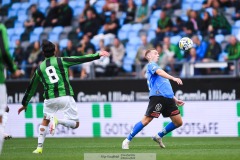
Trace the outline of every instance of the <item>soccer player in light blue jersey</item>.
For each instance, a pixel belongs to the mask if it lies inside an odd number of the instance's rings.
[[[183,84],[181,79],[173,77],[160,68],[157,64],[159,57],[158,52],[154,49],[146,50],[145,57],[148,61],[147,70],[147,81],[149,89],[149,99],[150,99],[148,107],[144,117],[140,122],[136,123],[133,129],[126,139],[122,143],[122,149],[129,149],[129,144],[135,135],[139,132],[153,120],[153,118],[158,118],[161,114],[165,117],[169,117],[172,121],[160,132],[151,138],[158,143],[161,148],[166,148],[162,141],[163,136],[164,136],[175,129],[181,126],[183,122],[179,111],[177,105],[180,106],[184,105],[183,101],[179,100],[175,97],[169,80],[176,82],[179,86]]]

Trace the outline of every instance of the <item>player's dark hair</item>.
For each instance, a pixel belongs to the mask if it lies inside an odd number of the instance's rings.
[[[55,45],[51,42],[46,40],[43,40],[42,43],[42,45],[41,45],[44,56],[47,58],[54,56],[55,49]]]

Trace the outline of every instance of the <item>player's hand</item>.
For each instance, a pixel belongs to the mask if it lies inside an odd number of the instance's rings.
[[[19,108],[18,112],[18,116],[24,109],[26,113],[27,107],[28,106],[21,106],[23,107]]]
[[[109,57],[110,56],[109,52],[103,50],[99,52],[101,53],[99,54],[100,56]]]
[[[178,85],[183,85],[182,80],[179,78],[173,78],[173,81],[177,82]]]
[[[181,100],[176,99],[175,101],[178,107],[179,106],[183,106],[185,103]]]
[[[13,78],[16,78],[21,76],[24,75],[24,71],[22,70],[16,70],[12,75]]]

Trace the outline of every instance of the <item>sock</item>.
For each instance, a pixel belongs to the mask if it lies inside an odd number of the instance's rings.
[[[76,126],[76,121],[72,120],[62,119],[58,119],[58,124],[60,124],[66,127],[75,128]]]
[[[2,117],[2,124],[5,128],[6,126],[6,124],[8,120],[8,115],[9,113],[8,112],[4,112],[3,116]]]
[[[42,148],[43,146],[44,141],[46,136],[47,130],[47,126],[40,125],[39,128],[38,144],[37,148],[38,147]],[[44,129],[44,131],[41,131],[41,129]]]
[[[4,141],[4,128],[2,124],[0,122],[0,155],[1,153]]]
[[[166,125],[168,126],[164,126],[166,127],[162,130],[163,131],[158,133],[158,134],[161,138],[168,133],[177,128],[174,124],[175,123],[171,122]]]
[[[131,132],[127,138],[130,142],[136,134],[144,128],[144,126],[141,121],[137,123],[136,123],[134,127]]]

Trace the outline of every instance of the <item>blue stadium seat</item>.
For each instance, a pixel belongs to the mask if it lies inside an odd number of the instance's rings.
[[[131,31],[139,32],[143,27],[144,26],[140,23],[135,23],[137,24],[133,24],[131,27]]]
[[[139,37],[133,37],[129,38],[128,44],[133,45],[137,45],[141,44],[141,41]]]
[[[142,5],[141,4],[141,0],[134,0],[135,4],[138,6]]]
[[[20,35],[13,34],[10,39],[10,42],[14,42],[14,45],[16,40],[20,40]]]
[[[58,37],[59,39],[59,34],[54,33],[50,33],[49,36],[49,41],[54,42],[58,42],[59,41]]]
[[[239,27],[240,27],[240,20],[237,20],[234,25],[234,26]]]
[[[8,36],[10,37],[14,34],[15,30],[14,28],[8,28],[7,31]]]
[[[125,31],[130,31],[131,29],[131,24],[126,24],[122,26],[120,30]]]
[[[98,13],[102,13],[102,9],[106,2],[103,0],[98,0],[100,1],[96,1],[96,3],[94,5],[95,8]]]
[[[48,1],[41,1],[41,3],[39,3],[38,7],[41,8],[42,8],[46,10],[49,6],[50,5]],[[47,11],[43,12],[44,13]]]
[[[19,18],[21,16],[25,16],[26,14],[26,10],[24,9],[20,9],[17,11],[18,17]]]
[[[171,44],[173,44],[177,45],[180,40],[182,37],[178,35],[176,36],[172,36],[170,39]]]
[[[215,36],[215,40],[219,43],[221,44],[222,41],[223,43],[224,39],[224,35],[220,34],[219,34]]]
[[[22,23],[24,23],[28,18],[28,16],[26,15],[22,15],[17,17],[19,18],[17,20]]]
[[[81,0],[79,1],[77,1],[77,6],[84,8],[85,6],[85,1]],[[103,1],[104,0],[102,0],[102,1]]]
[[[32,33],[30,34],[30,38],[29,42],[32,43],[36,41],[40,41],[39,40],[40,35]]]
[[[156,35],[156,34],[155,30],[149,30],[147,35],[147,39],[149,43],[152,39],[155,39]]]
[[[69,1],[69,6],[73,9],[77,6],[77,2],[75,1]]]
[[[2,0],[2,6],[7,5],[5,4],[10,4],[11,2],[11,0]]]
[[[128,38],[128,31],[119,30],[118,33],[118,37],[120,41],[125,40]]]
[[[129,31],[127,36],[129,40],[136,37],[138,38],[138,32],[134,31]]]
[[[63,27],[61,26],[57,26],[53,28],[52,33],[59,34],[63,31]]]
[[[9,19],[11,17],[17,16],[17,11],[19,10],[13,9],[10,8],[8,11],[8,15]]]
[[[161,10],[156,10],[153,12],[151,17],[154,17],[159,19],[160,17]]]
[[[67,44],[69,40],[67,39],[63,39],[61,40],[60,40],[59,44],[60,50],[61,50],[67,47]]]
[[[21,3],[13,3],[11,7],[11,9],[18,10],[20,9],[21,5]]]
[[[29,0],[29,3],[32,4],[37,4],[38,2],[38,0]]]
[[[14,29],[14,32],[15,34],[20,36],[23,32],[24,34],[25,28],[24,27],[20,28]]]
[[[27,10],[31,5],[33,3],[27,2],[22,2],[21,5],[20,9],[22,9],[26,11],[27,11]]]
[[[236,35],[234,36],[238,35],[239,31],[240,33],[240,27],[238,27],[232,26],[232,32],[231,30],[232,35]]]
[[[21,21],[16,20],[14,23],[14,27],[15,29],[24,27],[23,22]]]
[[[132,67],[133,61],[132,63],[133,60],[126,57],[124,57],[123,62],[123,67],[124,71],[128,72],[132,72]]]
[[[148,6],[152,6],[155,2],[157,0],[148,0]]]
[[[95,47],[98,51],[99,48],[99,39],[95,38],[92,38],[90,41]]]
[[[197,11],[201,9],[202,9],[202,3],[193,3],[192,5],[192,9]]]
[[[35,29],[34,27],[33,33],[39,35],[43,32],[43,29],[44,31],[43,27],[36,27]]]
[[[77,7],[73,8],[73,13],[74,17],[78,16],[82,13],[84,8],[82,7]]]
[[[150,25],[150,29],[155,30],[157,29],[157,23],[159,19],[160,18],[152,17],[150,19],[150,23],[149,21]]]
[[[182,3],[182,9],[185,10],[192,9],[192,3],[189,3],[185,2],[187,3]]]
[[[212,16],[212,8],[206,8],[205,10]]]

